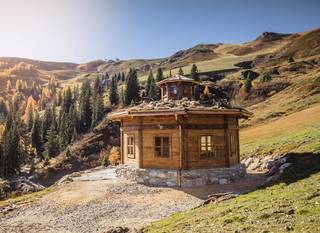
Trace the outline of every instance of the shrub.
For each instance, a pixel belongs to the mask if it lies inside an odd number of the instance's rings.
[[[104,149],[101,150],[99,154],[99,159],[102,167],[103,166],[108,166],[108,150],[104,148]]]
[[[272,78],[269,74],[265,74],[261,79],[261,82],[269,82],[273,79]]]
[[[294,59],[292,55],[290,55],[288,59],[289,64],[290,63],[294,62]]]
[[[118,165],[120,162],[120,155],[119,151],[117,147],[112,147],[112,148],[109,154],[109,158],[108,160],[111,165]]]

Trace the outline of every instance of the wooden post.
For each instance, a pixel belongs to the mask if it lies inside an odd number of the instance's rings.
[[[230,151],[229,139],[228,124],[228,116],[226,115],[224,115],[224,132],[225,138],[224,136],[225,140],[225,150],[226,166],[229,167],[230,165],[229,151]]]
[[[185,147],[184,142],[185,136],[183,119],[181,119],[181,116],[176,116],[177,124],[178,122],[179,136],[179,162],[178,179],[178,185],[180,188],[182,184],[181,177],[181,172],[185,167]]]
[[[239,129],[239,120],[240,119],[236,118],[237,122],[237,130],[236,128],[237,132],[237,155],[238,163],[240,163],[240,144]]]
[[[139,156],[139,168],[143,168],[143,139],[142,135],[143,125],[143,119],[141,116],[139,119],[138,136],[138,140]]]
[[[123,121],[121,118],[120,125],[120,156],[121,164],[124,164],[124,137],[123,133],[124,135],[123,130]]]

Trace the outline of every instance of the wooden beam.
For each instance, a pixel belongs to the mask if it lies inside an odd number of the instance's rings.
[[[236,118],[237,122],[237,128],[238,126],[237,131],[237,158],[238,156],[237,160],[238,158],[238,163],[240,163],[240,145],[239,130],[239,120],[240,119]]]
[[[143,131],[143,119],[141,116],[139,119],[138,136],[138,142],[139,146],[138,144],[139,150],[139,168],[143,168],[143,139],[142,135]]]
[[[123,124],[123,120],[121,120],[120,123],[120,156],[121,164],[124,164],[124,143],[123,139],[124,141]]]
[[[194,124],[184,124],[184,128],[187,129],[206,130],[225,129],[225,125],[207,124],[202,125]],[[180,125],[176,124],[145,124],[144,126],[143,124],[143,129],[154,130],[161,130],[174,129],[178,129]],[[132,124],[122,127],[127,130],[125,131],[133,131],[137,130],[138,127],[140,127],[140,124]],[[238,129],[238,127],[236,126],[231,126],[227,129]]]
[[[229,167],[230,165],[229,151],[230,151],[229,139],[228,124],[228,116],[225,115],[224,118],[224,127],[225,143],[225,150],[226,166]]]

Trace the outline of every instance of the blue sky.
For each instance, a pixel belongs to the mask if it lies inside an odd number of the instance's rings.
[[[179,50],[188,48],[200,43],[239,43],[252,40],[265,31],[270,31],[286,33],[304,31],[320,27],[320,1],[312,0],[267,0],[223,0],[219,1],[210,0],[119,0],[0,0],[0,30],[0,56],[12,56],[57,61],[85,62],[97,59],[107,59],[152,58],[168,56]]]

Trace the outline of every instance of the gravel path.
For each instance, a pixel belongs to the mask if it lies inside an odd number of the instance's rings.
[[[151,222],[170,215],[176,212],[189,209],[202,203],[208,194],[216,192],[237,190],[238,191],[247,191],[247,189],[255,185],[250,183],[254,178],[245,178],[242,185],[233,186],[229,185],[221,186],[210,186],[186,190],[167,188],[148,187],[143,185],[136,184],[120,178],[116,178],[113,169],[98,169],[84,173],[77,177],[73,178],[73,182],[65,183],[60,185],[52,192],[46,195],[34,203],[29,203],[12,211],[0,216],[0,232],[92,232],[106,232],[108,229],[120,226],[125,226],[131,229],[138,229]],[[256,178],[254,182],[258,182]]]

